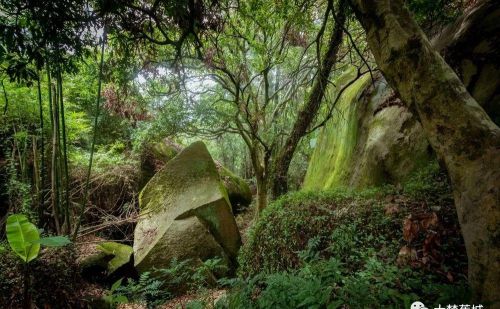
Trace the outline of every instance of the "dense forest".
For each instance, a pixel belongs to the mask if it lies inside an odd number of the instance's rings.
[[[0,0],[0,308],[360,308],[463,309],[500,308],[500,1],[491,0]]]

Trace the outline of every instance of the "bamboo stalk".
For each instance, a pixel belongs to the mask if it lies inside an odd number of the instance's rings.
[[[52,94],[52,86],[50,74],[50,70],[48,68],[47,72],[48,82],[48,89],[50,105],[52,128],[52,143],[51,166],[51,204],[52,212],[54,219],[55,226],[57,234],[59,234],[60,230],[58,206],[58,198],[57,175],[57,157],[58,149],[57,151],[58,129],[57,108],[57,104],[54,104],[56,100],[55,99],[56,96]]]
[[[44,178],[45,164],[45,157],[44,134],[44,128],[43,109],[43,105],[41,91],[40,75],[38,74],[37,82],[38,98],[39,107],[40,125],[41,160],[40,169],[40,189],[38,198],[39,200],[39,216],[40,218],[43,212],[44,201],[44,197],[43,193],[45,186]]]
[[[88,198],[89,185],[90,181],[92,165],[96,139],[97,135],[97,131],[98,119],[100,111],[101,90],[102,84],[102,79],[104,56],[104,49],[106,41],[106,27],[104,27],[101,49],[101,55],[99,71],[98,83],[97,96],[95,110],[95,115],[93,129],[93,133],[89,163],[86,179],[85,187],[85,191],[83,201],[76,224],[73,235],[73,240],[76,240],[78,233],[79,228],[81,224],[85,210]]]
[[[70,204],[69,197],[69,172],[68,167],[67,146],[66,127],[64,107],[63,93],[62,78],[61,72],[62,71],[58,70],[57,82],[58,88],[61,117],[62,142],[63,160],[64,183],[64,192],[65,198],[64,209],[64,232],[70,233],[70,223],[69,208]]]

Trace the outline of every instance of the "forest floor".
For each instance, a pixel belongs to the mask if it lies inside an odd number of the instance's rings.
[[[213,289],[207,289],[200,292],[191,292],[175,297],[157,308],[162,309],[172,309],[185,308],[190,301],[202,299],[205,304],[215,304],[218,299],[227,293],[226,289],[215,288]],[[98,244],[107,240],[96,235],[91,234],[80,238],[76,244],[77,262],[79,264],[88,257],[99,253]],[[84,280],[79,295],[80,299],[100,299],[109,293],[109,288],[104,284]],[[236,220],[242,239],[242,243],[246,243],[249,228],[250,228],[255,217],[255,206],[253,202],[251,205],[236,216]],[[134,303],[118,304],[117,309],[147,309],[146,305]]]

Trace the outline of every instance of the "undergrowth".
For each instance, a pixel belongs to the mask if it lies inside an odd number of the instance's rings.
[[[125,280],[121,279],[114,283],[109,294],[104,297],[104,301],[113,307],[120,303],[126,303],[130,302],[145,305],[149,308],[153,308],[166,302],[176,296],[185,293],[199,293],[218,284],[214,274],[227,271],[219,258],[215,258],[194,264],[191,260],[180,261],[173,259],[168,268],[155,269],[150,272],[143,272],[136,281],[130,278]]]
[[[286,195],[269,206],[249,232],[248,239],[240,253],[239,278],[223,281],[230,290],[227,296],[216,304],[220,308],[408,308],[413,301],[424,300],[426,304],[467,303],[470,295],[466,282],[466,258],[451,195],[448,179],[436,162],[413,174],[401,187],[389,186],[362,191],[339,190],[326,192],[298,192]],[[420,231],[412,233],[402,231],[409,224],[420,224]]]

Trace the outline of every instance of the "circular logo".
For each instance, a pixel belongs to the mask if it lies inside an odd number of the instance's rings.
[[[428,309],[422,302],[416,301],[417,302],[413,302],[410,308],[411,309]]]

